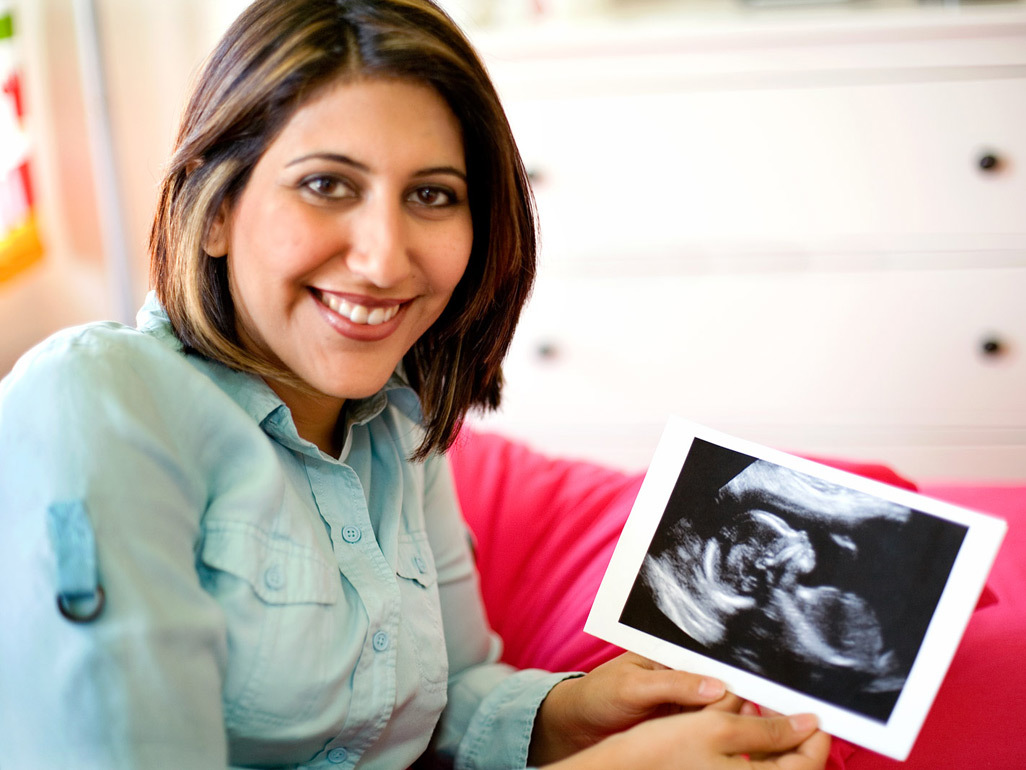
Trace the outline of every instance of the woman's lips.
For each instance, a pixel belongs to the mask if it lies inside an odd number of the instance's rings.
[[[401,302],[392,302],[385,304],[363,304],[334,294],[323,292],[318,292],[317,297],[320,301],[332,310],[355,324],[376,326],[391,320],[400,311]]]
[[[312,288],[311,292],[324,317],[335,330],[346,337],[362,341],[375,341],[389,336],[397,327],[408,302],[395,300],[387,301],[366,300],[360,301],[353,297],[346,297]]]

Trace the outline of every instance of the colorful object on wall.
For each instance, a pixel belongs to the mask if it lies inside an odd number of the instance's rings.
[[[29,142],[24,127],[24,106],[22,98],[20,77],[16,62],[13,15],[6,3],[0,0],[0,118],[0,281],[6,280],[38,260],[43,252],[34,212],[28,160]]]

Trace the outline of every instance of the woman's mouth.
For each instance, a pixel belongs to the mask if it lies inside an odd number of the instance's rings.
[[[396,316],[401,307],[399,303],[373,307],[357,303],[335,295],[318,291],[314,291],[317,299],[333,311],[355,324],[361,325],[376,326],[388,322]]]

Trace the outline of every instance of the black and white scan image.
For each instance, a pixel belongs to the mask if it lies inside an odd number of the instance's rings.
[[[881,498],[695,438],[619,619],[623,624],[876,721],[887,722],[903,689],[968,527]]]

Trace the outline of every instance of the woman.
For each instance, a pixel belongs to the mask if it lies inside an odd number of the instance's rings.
[[[257,0],[230,29],[198,79],[161,192],[151,238],[153,293],[140,313],[138,329],[100,323],[58,334],[21,360],[0,393],[0,491],[6,536],[1,550],[6,622],[2,638],[0,765],[15,767],[407,767],[421,757],[475,769],[561,762],[561,767],[731,767],[740,752],[770,752],[770,767],[813,768],[823,764],[827,741],[810,718],[751,717],[720,683],[625,656],[583,677],[512,670],[498,663],[498,641],[486,627],[471,558],[444,455],[468,409],[498,404],[502,360],[534,275],[534,221],[526,178],[498,100],[475,54],[446,16],[426,0]]]

